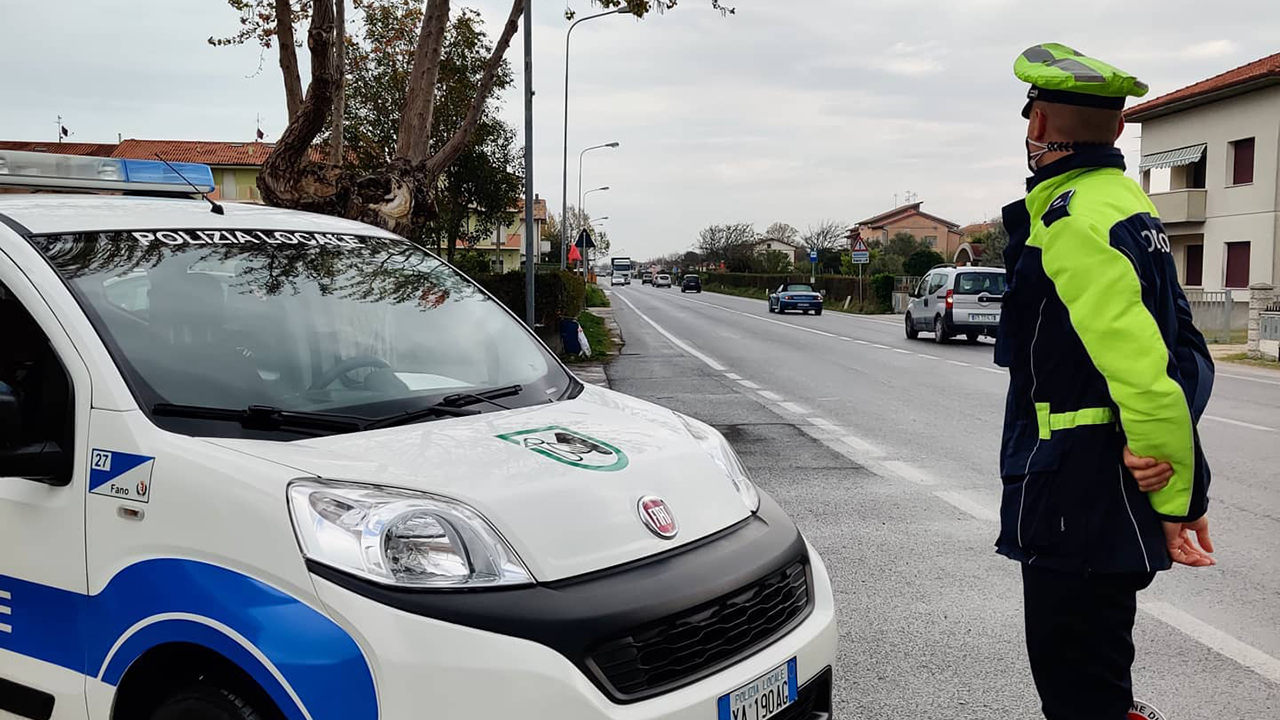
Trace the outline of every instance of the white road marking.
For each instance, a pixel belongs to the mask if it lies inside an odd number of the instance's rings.
[[[791,413],[798,415],[808,415],[809,411],[803,407],[793,402],[780,402],[779,406]]]
[[[696,303],[720,310],[726,312],[757,320],[787,327],[831,338],[846,340],[850,339],[842,336],[811,328],[765,317],[750,313],[740,311],[711,303],[685,298],[690,302]]]
[[[752,381],[739,379],[741,380],[736,381],[741,385],[750,389],[759,390],[760,386]]]
[[[1271,432],[1276,432],[1275,428],[1268,427],[1228,418],[1206,414],[1202,416],[1205,419],[1237,426],[1260,431]]]
[[[1157,601],[1139,602],[1139,608],[1148,614],[1182,632],[1218,653],[1252,670],[1273,683],[1280,684],[1280,661],[1269,655],[1171,605]]]
[[[833,423],[821,417],[808,417],[807,420],[812,424],[830,430],[838,430],[838,427]]]
[[[732,380],[742,380],[741,376],[734,373],[729,373],[727,372],[723,374],[728,378]]]
[[[866,341],[858,339],[853,339],[853,343],[854,342],[861,345],[870,345],[870,343]]]
[[[867,456],[877,457],[883,455],[883,452],[875,446],[859,438],[849,435],[839,436],[839,440]]]
[[[911,351],[903,349],[897,348],[892,348],[894,352],[913,355],[916,354]]]
[[[726,371],[726,367],[707,355],[697,350],[680,340],[660,326],[642,312],[630,301],[623,295],[617,296],[626,304],[643,320],[650,325],[672,343],[689,354],[703,362],[714,370],[720,372]]]
[[[948,363],[951,364],[963,367],[971,367],[970,363],[960,361],[952,360],[947,360]]]
[[[936,360],[940,360],[943,358],[922,353],[916,353],[919,357],[927,359]]]
[[[1003,375],[1007,373],[1002,369],[982,367],[978,367],[978,369],[984,371],[997,374],[1001,374]]]
[[[978,519],[991,522],[999,522],[999,516],[997,512],[990,509],[978,502],[956,492],[950,491],[935,491],[933,495],[972,516]]]
[[[890,460],[892,461],[885,461],[881,464],[892,473],[903,479],[919,485],[927,486],[936,484],[936,481],[928,474],[902,461]]]
[[[772,402],[780,402],[784,399],[779,395],[771,391],[757,390],[758,394],[768,400]]]
[[[1216,373],[1214,377],[1223,377],[1275,385],[1280,385],[1280,381],[1241,375],[1222,373]]]
[[[893,349],[886,345],[875,343],[871,343],[871,346],[880,349]]]

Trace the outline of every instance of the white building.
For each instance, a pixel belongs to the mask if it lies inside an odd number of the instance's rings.
[[[1127,122],[1142,124],[1141,178],[1168,231],[1181,282],[1188,288],[1210,291],[1231,290],[1236,301],[1248,299],[1244,290],[1251,283],[1276,283],[1280,278],[1280,100],[1280,57],[1279,53],[1135,106],[1124,113]]]

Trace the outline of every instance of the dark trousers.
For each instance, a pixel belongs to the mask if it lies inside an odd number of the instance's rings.
[[[1131,668],[1135,653],[1132,632],[1136,611],[1136,593],[1150,585],[1155,573],[1095,574],[1057,570],[1023,564],[1023,574],[1026,638],[1031,668],[1046,720],[1124,720],[1132,702]]]

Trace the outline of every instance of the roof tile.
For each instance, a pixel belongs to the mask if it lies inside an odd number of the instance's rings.
[[[1272,79],[1280,83],[1280,53],[1276,53],[1140,104],[1128,109],[1124,114],[1126,121],[1137,122],[1164,114],[1173,106],[1258,81]]]

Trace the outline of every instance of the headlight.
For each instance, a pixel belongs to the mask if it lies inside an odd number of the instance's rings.
[[[455,501],[411,491],[317,480],[292,482],[287,493],[295,529],[304,557],[381,584],[420,588],[469,588],[532,584],[533,579],[504,538],[475,510]]]
[[[752,513],[757,512],[760,506],[760,498],[758,490],[750,479],[742,462],[722,434],[707,424],[676,412],[675,414],[690,434],[699,444],[722,468],[733,484],[743,502]]]

